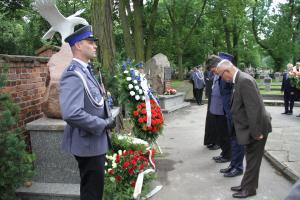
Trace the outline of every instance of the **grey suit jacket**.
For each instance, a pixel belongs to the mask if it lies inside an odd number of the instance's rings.
[[[271,117],[269,113],[265,109],[262,98],[260,94],[255,80],[249,75],[238,70],[234,86],[232,103],[231,110],[233,121],[234,126],[237,138],[239,144],[248,144],[254,141],[254,138],[261,134],[266,135],[272,131],[271,121]]]
[[[104,119],[107,117],[103,106],[95,105],[90,99],[85,91],[83,83],[81,79],[75,71],[79,72],[86,81],[86,82],[91,94],[95,100],[100,102],[102,96],[98,84],[86,68],[77,62],[73,60],[63,73],[60,82],[60,106],[63,118],[67,123],[64,131],[64,135],[62,145],[63,150],[74,155],[85,157],[105,154],[108,150],[109,144],[106,127],[106,123]]]

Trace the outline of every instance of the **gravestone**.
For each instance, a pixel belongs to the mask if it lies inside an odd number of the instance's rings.
[[[170,63],[165,55],[164,55],[160,53],[153,57],[145,63],[145,72],[147,75],[147,80],[149,81],[151,88],[159,94],[163,94],[165,90],[165,83],[168,83],[171,79],[171,72]]]
[[[279,72],[275,72],[274,75],[274,77],[276,81],[280,81],[281,79],[281,73]]]
[[[270,91],[271,90],[271,86],[272,80],[269,76],[266,76],[263,81],[264,86],[265,84],[265,89],[266,91]]]

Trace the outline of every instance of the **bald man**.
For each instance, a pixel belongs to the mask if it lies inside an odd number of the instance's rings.
[[[231,187],[231,190],[237,192],[233,194],[233,198],[246,198],[250,196],[256,195],[256,190],[258,187],[258,183],[260,167],[268,134],[272,131],[271,120],[270,114],[265,109],[262,98],[259,92],[259,89],[254,78],[248,74],[240,71],[228,60],[222,60],[217,67],[217,74],[225,81],[231,82],[234,84],[234,88],[232,97],[231,110],[234,128],[238,143],[245,146],[246,170],[240,185],[235,187]]]

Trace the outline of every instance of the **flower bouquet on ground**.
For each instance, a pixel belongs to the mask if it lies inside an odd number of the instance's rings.
[[[126,108],[128,111],[129,116],[133,122],[133,132],[134,136],[145,140],[150,143],[155,143],[155,142],[159,135],[161,135],[163,130],[164,119],[158,102],[158,98],[154,95],[151,89],[148,85],[147,80],[143,71],[143,64],[141,63],[135,65],[129,61],[130,62],[124,62],[121,68],[122,70],[122,76],[121,80],[122,88],[120,92],[121,94],[121,102],[126,105]]]
[[[178,92],[174,89],[167,89],[164,93],[164,95],[174,95]]]
[[[300,89],[300,73],[295,71],[296,72],[289,72],[289,76],[288,77],[290,80],[291,86],[294,87],[298,89]]]
[[[110,154],[112,155],[107,155],[106,170],[106,182],[108,186],[105,191],[109,190],[109,193],[113,193],[113,196],[110,197],[110,199],[117,199],[115,200],[124,199],[132,199],[132,197],[136,183],[137,178],[139,174],[152,167],[154,167],[154,153],[155,155],[154,149],[150,149],[149,151],[145,152],[138,150],[134,151],[130,149],[125,150],[120,150],[116,153]],[[147,193],[149,189],[149,182],[155,177],[152,175],[147,175],[144,179],[144,193]],[[105,193],[108,194],[108,192]]]

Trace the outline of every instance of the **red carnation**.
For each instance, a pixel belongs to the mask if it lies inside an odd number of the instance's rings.
[[[122,177],[118,175],[116,175],[115,178],[117,182],[120,182],[122,179]]]
[[[136,160],[132,159],[130,163],[134,165],[136,165]]]
[[[141,105],[137,105],[136,107],[137,109],[141,109],[143,107]]]
[[[138,120],[139,123],[143,123],[144,121],[142,117],[139,117]]]
[[[152,126],[148,126],[150,127],[147,127],[150,132],[153,128]]]
[[[139,112],[137,111],[133,111],[133,115],[136,116],[140,115],[139,114]]]
[[[124,161],[123,168],[126,169],[130,164],[127,160],[125,163]]]
[[[141,164],[139,169],[142,171],[143,169],[144,171],[144,166],[145,165]]]
[[[139,104],[143,107],[145,107],[147,105],[144,103]]]
[[[135,187],[136,181],[133,181],[130,183],[131,187]]]
[[[146,114],[147,113],[146,109],[144,109],[140,112],[142,112],[142,114]]]

